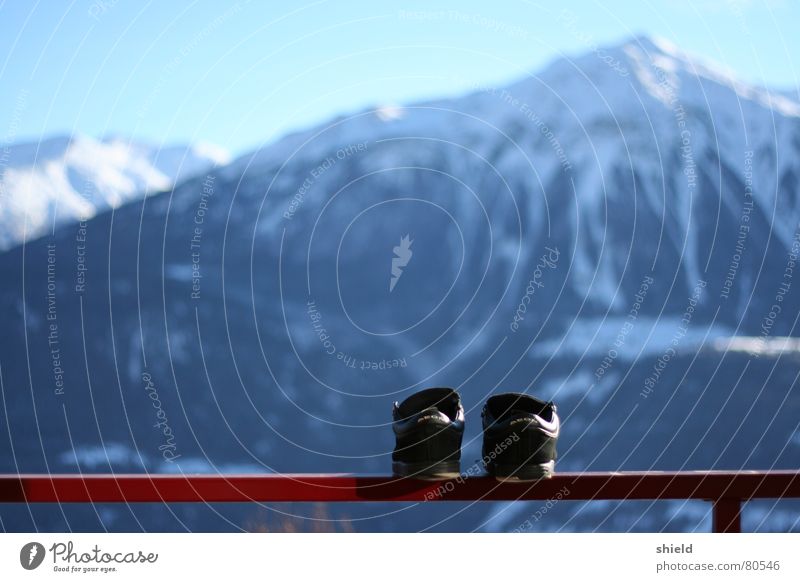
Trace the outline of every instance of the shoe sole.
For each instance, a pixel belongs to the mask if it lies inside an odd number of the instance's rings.
[[[460,476],[460,461],[444,461],[436,463],[409,463],[398,461],[392,463],[393,474],[397,477],[404,477],[428,480],[436,480],[451,479]]]
[[[548,461],[550,462],[540,464],[516,466],[502,465],[487,465],[487,471],[499,481],[503,482],[510,481],[514,482],[527,481],[536,481],[551,478],[554,472],[555,461]]]

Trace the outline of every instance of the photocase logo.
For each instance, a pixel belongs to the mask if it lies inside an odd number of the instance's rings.
[[[410,240],[409,235],[401,236],[400,245],[393,248],[394,256],[392,260],[391,275],[389,289],[392,292],[403,272],[402,268],[408,265],[413,253],[410,248],[414,240]]]
[[[27,570],[33,570],[40,566],[44,559],[46,554],[44,546],[37,542],[29,542],[23,546],[20,552],[20,562],[23,568]]]

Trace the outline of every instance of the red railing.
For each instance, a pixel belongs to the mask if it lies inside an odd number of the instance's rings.
[[[104,475],[0,475],[0,502],[29,503],[208,502],[338,502],[505,501],[546,500],[556,498],[567,501],[618,500],[703,500],[713,503],[712,532],[741,532],[741,503],[753,499],[777,499],[800,498],[800,471],[739,471],[647,472],[577,473],[559,473],[549,479],[531,483],[499,482],[489,477],[466,477],[445,481],[427,481],[403,478],[341,474],[195,475],[134,474]]]

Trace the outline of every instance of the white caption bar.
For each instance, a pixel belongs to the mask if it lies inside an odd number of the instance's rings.
[[[0,580],[90,579],[95,580],[165,580],[174,575],[187,582],[192,575],[201,580],[245,581],[256,575],[272,580],[385,581],[424,578],[467,576],[469,580],[512,576],[516,579],[549,579],[553,580],[612,579],[619,581],[717,579],[800,580],[800,558],[797,553],[799,537],[794,534],[344,534],[4,534],[0,536]]]

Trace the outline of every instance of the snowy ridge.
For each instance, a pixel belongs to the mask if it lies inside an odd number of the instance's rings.
[[[773,237],[790,247],[796,230],[794,186],[800,178],[800,141],[796,133],[800,104],[783,93],[740,81],[722,66],[687,54],[665,40],[638,37],[603,50],[618,66],[612,67],[595,53],[557,59],[539,73],[505,87],[484,87],[461,98],[437,100],[401,106],[379,106],[287,136],[233,162],[221,172],[226,179],[270,183],[275,172],[282,168],[270,195],[295,190],[312,168],[341,148],[360,143],[370,144],[367,155],[358,157],[359,172],[379,171],[396,166],[424,166],[456,172],[467,184],[481,172],[479,156],[492,163],[501,174],[523,187],[525,219],[541,235],[547,220],[560,220],[564,239],[575,243],[573,289],[581,296],[590,295],[597,304],[620,308],[617,286],[625,270],[627,253],[642,243],[632,238],[649,228],[660,237],[661,250],[680,254],[680,279],[688,290],[703,276],[708,243],[697,223],[713,212],[716,223],[706,227],[720,235],[739,226],[747,173],[752,175],[753,220],[768,224]],[[632,206],[651,223],[636,221],[637,233],[618,234],[610,221]],[[459,209],[458,220],[468,224],[480,222],[475,207]],[[314,215],[325,201],[324,196],[304,200],[302,212]],[[397,173],[391,185],[400,192],[414,186]],[[264,216],[264,232],[274,231],[280,215]],[[511,231],[497,241],[498,248],[514,248]],[[345,163],[338,163],[326,178],[344,170]]]
[[[56,137],[39,142],[15,144],[5,150],[0,167],[0,251],[50,232],[57,225],[92,217],[98,212],[118,206],[137,197],[168,189],[188,177],[228,162],[228,154],[219,148],[206,144],[159,147],[116,137],[100,140],[81,135]]]

